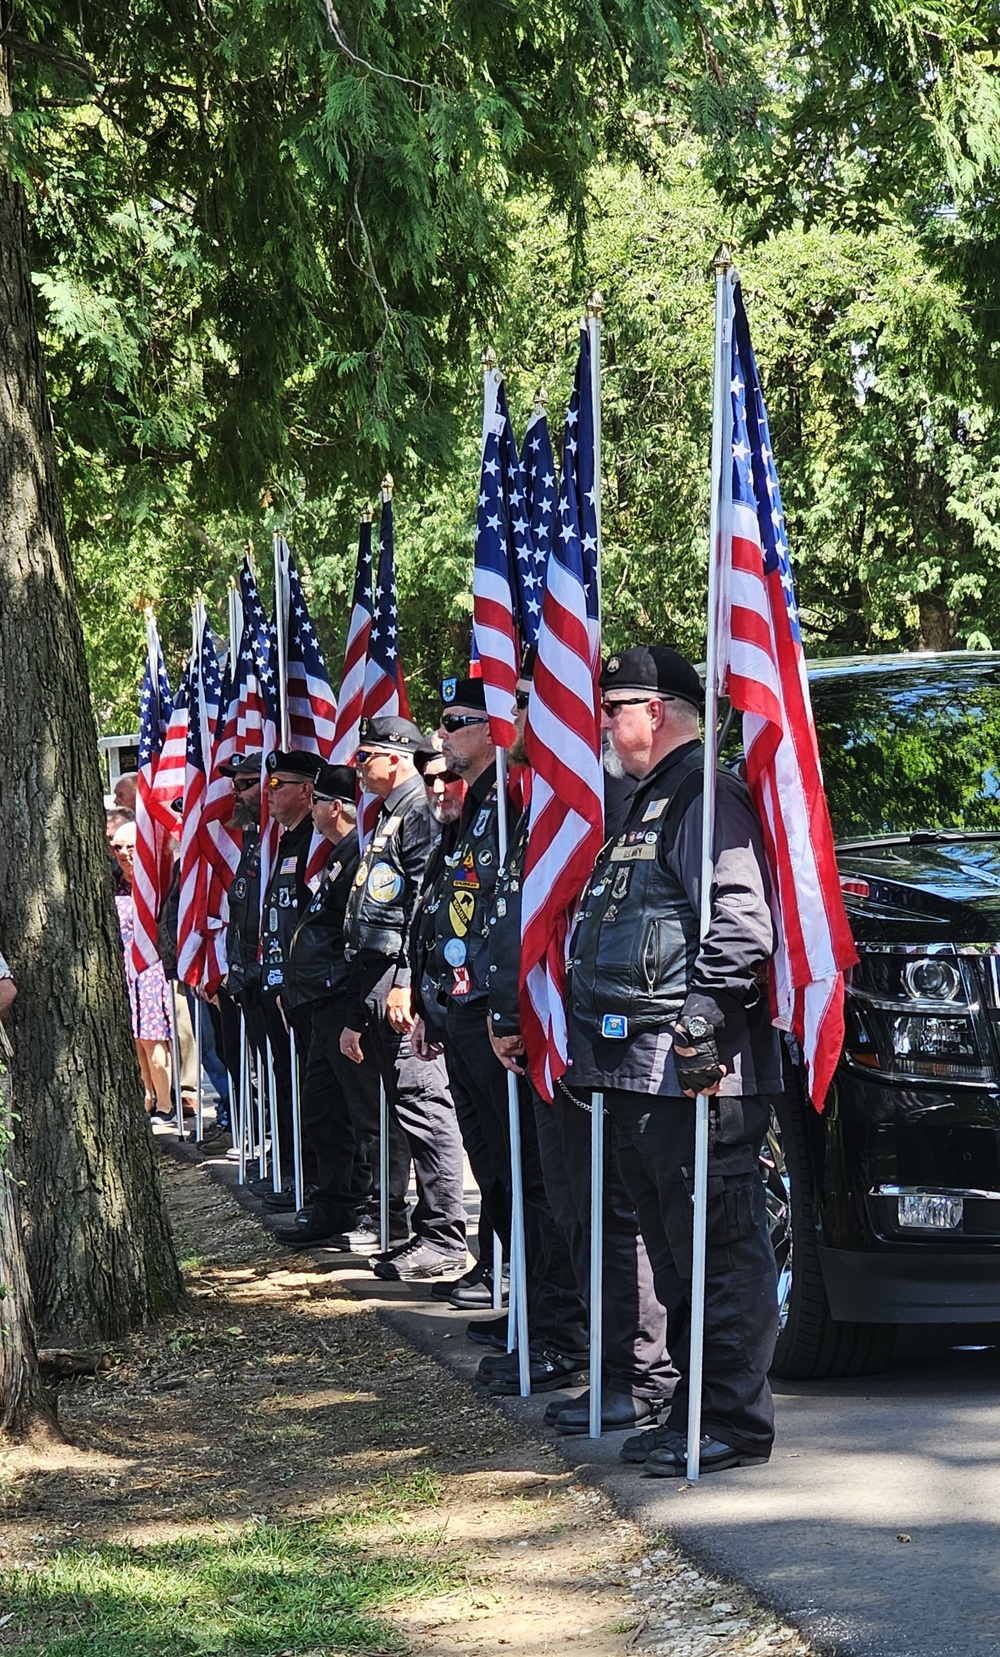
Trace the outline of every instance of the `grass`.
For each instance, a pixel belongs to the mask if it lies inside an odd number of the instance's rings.
[[[278,1523],[255,1518],[237,1531],[145,1547],[114,1545],[66,1550],[40,1566],[0,1577],[0,1649],[6,1657],[245,1657],[339,1657],[340,1653],[399,1652],[405,1646],[380,1612],[399,1600],[447,1591],[462,1581],[462,1571],[448,1558],[424,1560],[408,1552],[380,1553],[357,1540],[357,1529],[366,1523],[400,1524],[404,1514],[399,1500],[434,1500],[436,1493],[396,1484],[390,1490],[374,1487],[372,1499],[334,1516]]]

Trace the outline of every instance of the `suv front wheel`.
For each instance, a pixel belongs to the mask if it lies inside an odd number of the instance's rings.
[[[794,1092],[781,1096],[772,1110],[771,1122],[760,1157],[770,1231],[777,1266],[779,1330],[772,1370],[775,1375],[792,1380],[859,1375],[883,1368],[890,1356],[895,1336],[895,1327],[875,1324],[839,1322],[831,1317],[822,1277],[816,1240],[815,1192],[801,1101]]]

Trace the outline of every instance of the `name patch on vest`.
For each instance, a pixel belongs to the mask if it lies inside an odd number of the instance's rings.
[[[652,861],[656,859],[656,848],[655,840],[653,844],[624,845],[616,846],[610,854],[610,861],[616,863],[631,863],[639,861]]]

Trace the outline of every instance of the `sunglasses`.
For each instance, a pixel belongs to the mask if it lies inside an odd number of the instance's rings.
[[[464,728],[488,723],[487,715],[480,716],[468,714],[446,713],[441,718],[441,726],[447,733],[453,733]]]
[[[260,786],[259,777],[247,777],[233,779],[233,787],[235,792],[243,793],[259,787]]]
[[[277,790],[286,786],[301,786],[309,780],[304,778],[280,779],[275,776],[270,776],[267,780],[266,786],[267,790],[272,792]]]
[[[665,700],[669,699],[651,696],[624,698],[612,701],[602,698],[600,705],[605,716],[613,720],[620,710],[626,707],[647,705],[650,700]]]
[[[447,768],[445,770],[428,774],[426,770],[423,774],[423,779],[426,786],[430,787],[437,783],[448,785],[461,780],[459,774]]]
[[[518,689],[515,693],[515,699],[516,707],[522,711],[528,707],[530,699],[530,693]]]

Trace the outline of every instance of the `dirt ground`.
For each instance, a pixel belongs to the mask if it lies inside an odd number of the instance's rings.
[[[598,1493],[575,1482],[553,1447],[528,1436],[495,1406],[407,1344],[317,1262],[278,1253],[267,1232],[200,1168],[163,1158],[163,1174],[189,1290],[181,1315],[114,1351],[107,1374],[61,1387],[58,1412],[72,1448],[0,1453],[0,1556],[6,1566],[30,1569],[71,1545],[110,1541],[144,1545],[231,1527],[253,1516],[277,1521],[329,1512],[385,1490],[421,1493],[403,1522],[379,1529],[377,1499],[365,1537],[382,1550],[444,1551],[459,1564],[460,1589],[390,1610],[390,1618],[418,1657],[467,1657],[562,1652],[578,1657],[642,1654],[807,1657],[808,1647],[737,1589],[706,1577],[662,1539],[645,1537]]]

